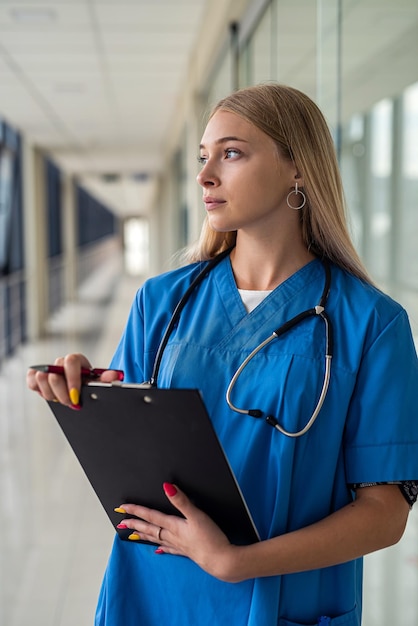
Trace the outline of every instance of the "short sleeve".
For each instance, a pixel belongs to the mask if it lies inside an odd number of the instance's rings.
[[[364,352],[349,409],[346,427],[345,444],[345,457],[347,482],[351,484],[416,480],[418,476],[418,363],[409,323],[406,313],[403,309],[378,332]]]
[[[363,483],[353,484],[349,485],[351,489],[355,490],[367,487],[379,485],[395,484],[398,485],[401,492],[411,509],[416,502],[418,495],[418,481],[411,481],[394,481],[390,482],[368,483]]]

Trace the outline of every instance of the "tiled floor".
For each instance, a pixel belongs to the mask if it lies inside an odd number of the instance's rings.
[[[112,529],[46,404],[34,394],[25,389],[25,370],[33,362],[49,362],[59,354],[81,350],[89,354],[97,366],[106,365],[115,347],[139,280],[126,278],[115,283],[115,275],[104,268],[104,273],[95,277],[95,281],[84,289],[78,304],[68,307],[51,322],[51,338],[45,341],[26,346],[1,369],[0,374],[0,543],[0,626],[92,626],[96,600],[113,534]],[[412,513],[406,534],[398,546],[366,558],[365,601],[364,626],[416,626],[418,622],[418,509]]]

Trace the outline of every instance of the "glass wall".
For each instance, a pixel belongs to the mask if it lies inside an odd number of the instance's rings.
[[[393,217],[391,208],[393,148],[393,102],[389,99],[384,99],[375,105],[370,111],[363,115],[355,115],[347,124],[342,135],[343,149],[341,157],[341,167],[344,178],[348,203],[355,226],[353,230],[353,237],[366,265],[377,281],[387,281],[390,275],[390,261],[392,250]]]
[[[62,201],[61,176],[59,168],[51,161],[47,159],[45,162],[46,194],[46,206],[47,244],[49,299],[49,311],[51,313],[59,308],[63,302],[64,296],[64,285],[63,252]]]
[[[349,217],[353,238],[373,279],[384,288],[391,291],[408,309],[414,329],[418,333],[418,146],[418,3],[414,0],[382,0],[378,3],[373,0],[273,0],[266,2],[251,24],[242,29],[239,44],[239,83],[241,87],[271,80],[275,80],[300,89],[312,97],[324,112],[333,134],[341,166],[348,204]],[[231,92],[231,80],[227,77],[232,65],[227,55],[215,73],[209,92],[211,102]]]
[[[275,60],[273,46],[273,28],[274,22],[272,13],[274,4],[270,4],[267,8],[256,28],[253,35],[247,44],[248,50],[245,56],[248,64],[244,85],[258,83],[270,80],[275,76]]]
[[[24,272],[22,208],[21,151],[21,140],[19,134],[7,124],[0,120],[0,364],[5,357],[13,353],[15,349],[26,337],[26,286]]]
[[[244,30],[240,43],[240,59],[239,72],[240,86],[244,87],[253,84],[274,80],[299,88],[313,97],[316,97],[317,75],[317,30],[316,25],[318,14],[317,3],[304,0],[273,0],[267,4],[263,13],[259,15],[256,22],[248,32]]]
[[[224,96],[231,92],[233,88],[232,63],[231,50],[229,49],[219,65],[208,90],[206,97],[208,104],[208,109]]]
[[[402,106],[402,148],[400,156],[402,158],[401,183],[399,191],[401,208],[401,217],[399,227],[399,237],[401,245],[398,280],[406,287],[418,291],[418,82],[406,89],[403,95]]]
[[[373,2],[356,3],[346,0],[342,4],[342,68],[341,73],[342,97],[341,118],[343,142],[341,166],[358,248],[373,278],[407,308],[414,332],[418,336],[418,251],[416,243],[418,232],[418,112],[418,65],[413,61],[418,55],[418,4],[410,0],[405,0],[395,5],[385,0],[379,4],[378,12]]]

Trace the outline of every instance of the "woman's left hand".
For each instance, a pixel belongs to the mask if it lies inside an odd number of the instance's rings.
[[[202,511],[193,505],[189,498],[177,487],[169,483],[164,483],[164,490],[167,497],[174,507],[178,509],[184,518],[174,515],[168,515],[140,505],[128,504],[121,504],[121,508],[140,519],[123,519],[121,523],[126,527],[132,529],[134,534],[133,538],[160,544],[161,553],[185,556],[191,559],[207,572],[217,578],[227,580],[232,554],[235,548],[217,525]],[[135,537],[136,532],[140,537]]]

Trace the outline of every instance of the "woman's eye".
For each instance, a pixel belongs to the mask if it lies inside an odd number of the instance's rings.
[[[225,154],[226,158],[233,158],[240,155],[241,154],[239,150],[237,149],[231,148],[229,148],[225,150]]]
[[[237,149],[233,148],[228,148],[224,150],[224,155],[226,159],[231,159],[241,155],[241,151]],[[204,165],[208,162],[208,156],[199,155],[197,158],[198,163],[203,166]]]

